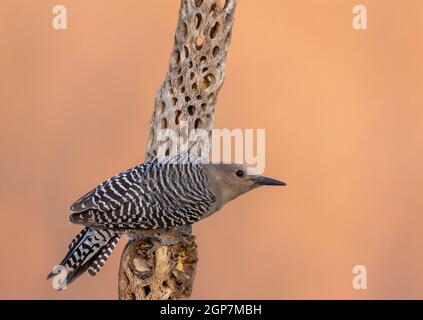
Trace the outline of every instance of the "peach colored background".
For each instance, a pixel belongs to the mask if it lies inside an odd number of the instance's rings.
[[[193,227],[201,250],[193,298],[423,298],[423,4],[421,0],[367,0],[369,19],[367,31],[354,31],[352,27],[352,7],[357,1],[319,0],[263,1],[239,0],[232,45],[228,59],[227,80],[218,100],[215,126],[219,128],[266,128],[267,175],[285,180],[290,184],[287,189],[264,188],[237,199],[218,214]],[[117,274],[122,242],[102,272],[95,278],[85,275],[64,292],[56,293],[44,277],[65,253],[67,245],[80,228],[67,223],[67,208],[79,196],[112,175],[142,161],[156,88],[164,78],[173,41],[179,1],[99,0],[2,0],[0,12],[0,181],[1,226],[0,241],[0,298],[100,299],[117,297]],[[56,32],[51,26],[53,4],[67,5],[69,30]],[[368,268],[368,291],[352,290],[352,267],[362,263]]]

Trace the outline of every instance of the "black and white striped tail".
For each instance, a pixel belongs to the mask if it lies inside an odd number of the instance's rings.
[[[109,230],[97,229],[86,227],[73,239],[69,246],[69,252],[59,265],[66,269],[66,275],[65,284],[68,285],[87,270],[90,275],[95,276],[106,262],[112,251],[115,247],[119,240],[120,234],[114,231]],[[47,280],[60,273],[60,269],[59,271],[54,271],[48,275]]]

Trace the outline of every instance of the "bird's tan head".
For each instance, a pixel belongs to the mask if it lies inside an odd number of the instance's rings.
[[[251,167],[240,164],[223,164],[205,164],[203,165],[210,184],[213,190],[218,196],[219,201],[221,202],[221,206],[241,195],[258,187],[266,185],[273,186],[286,186],[286,183],[257,174]]]

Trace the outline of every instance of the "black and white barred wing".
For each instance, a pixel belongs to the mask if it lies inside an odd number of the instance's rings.
[[[141,186],[142,176],[145,169],[145,165],[139,165],[115,176],[99,185],[94,189],[83,196],[70,206],[70,210],[71,214],[81,213],[90,210],[94,210],[102,212],[106,212],[118,209],[119,208],[126,203],[136,200],[143,191]]]
[[[137,228],[146,229],[169,228],[181,225],[191,224],[201,219],[215,203],[215,196],[210,192],[205,176],[198,164],[186,163],[160,163],[156,161],[141,165],[116,176],[102,184],[76,202],[71,209],[71,221],[94,227],[99,227],[116,230]]]

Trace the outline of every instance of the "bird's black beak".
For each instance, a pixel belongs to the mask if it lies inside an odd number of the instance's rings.
[[[261,185],[278,186],[285,186],[288,185],[284,182],[280,181],[270,178],[262,176],[258,176],[256,179],[256,184]]]

